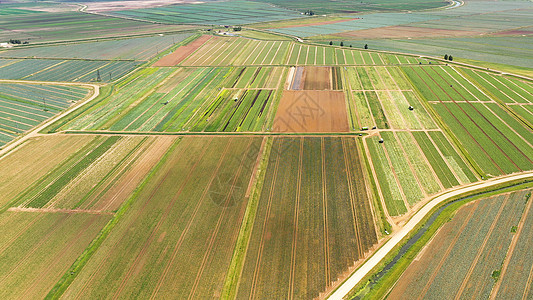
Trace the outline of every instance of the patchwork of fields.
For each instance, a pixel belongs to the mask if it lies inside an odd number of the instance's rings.
[[[13,150],[0,154],[0,228],[0,269],[0,298],[174,298],[304,298],[325,298],[428,201],[440,193],[489,178],[533,170],[533,84],[527,79],[404,55],[333,46],[281,39],[261,39],[215,35],[209,30],[186,33],[173,32],[182,26],[170,26],[165,34],[52,45],[22,46],[0,52],[0,148],[91,94],[95,99],[41,131],[18,139]],[[533,276],[528,252],[531,202],[524,201],[529,190],[475,202],[463,208],[404,274],[404,279],[395,286],[390,297],[420,296],[440,297],[442,289],[459,296],[485,297],[491,291],[499,297],[531,297],[530,280]],[[265,4],[240,0],[176,5],[105,12],[125,19],[77,12],[36,12],[1,8],[0,40],[7,31],[20,30],[22,39],[49,40],[100,36],[107,37],[117,30],[128,36],[136,25],[140,35],[157,30],[164,25],[152,23],[243,24],[306,17],[302,14]],[[278,29],[297,34],[326,34],[359,28],[422,24],[428,28],[472,17],[474,4],[445,17],[442,12],[371,14],[362,18]],[[531,4],[508,1],[504,7],[521,11]],[[505,17],[507,12],[484,6],[479,12]],[[80,82],[98,82],[99,91],[91,91]],[[477,30],[482,33],[499,27],[484,23]],[[39,37],[31,18],[45,27]],[[495,269],[501,277],[495,282],[490,276]],[[476,22],[486,17],[476,14]]]
[[[389,295],[392,298],[405,298],[414,294],[429,298],[488,298],[494,296],[498,299],[528,299],[532,294],[530,283],[533,268],[531,251],[526,250],[531,246],[531,231],[533,219],[531,209],[531,189],[517,192],[475,201],[461,208],[449,223],[445,224],[437,234],[406,270]]]
[[[179,34],[169,34],[144,37],[98,41],[93,41],[50,46],[16,48],[3,51],[0,51],[0,57],[5,58],[51,58],[74,59],[84,59],[89,60],[93,59],[104,60],[148,60],[156,54],[165,50],[174,44],[178,43],[191,36],[193,33],[183,33]]]
[[[299,12],[279,8],[271,5],[255,2],[238,0],[229,2],[209,2],[198,4],[172,5],[161,7],[143,9],[116,11],[110,12],[111,15],[116,16],[149,21],[167,24],[193,24],[236,25],[299,18],[303,17]]]
[[[355,50],[348,48],[338,48],[325,46],[309,45],[285,41],[262,41],[243,38],[213,37],[205,42],[201,47],[181,62],[180,66],[210,66],[275,65],[375,65],[428,63],[427,59],[420,59],[413,57]]]

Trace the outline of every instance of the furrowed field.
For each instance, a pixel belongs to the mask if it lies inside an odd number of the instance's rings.
[[[531,245],[531,224],[533,220],[530,200],[531,190],[524,190],[472,202],[461,208],[449,223],[445,224],[442,228],[405,271],[390,293],[389,298],[409,298],[413,295],[430,298],[470,298],[485,299],[494,296],[498,299],[528,299],[531,295],[530,279],[533,273],[532,252],[525,249]]]
[[[339,279],[362,258],[377,242],[377,227],[369,193],[366,187],[366,172],[360,163],[359,142],[352,138],[311,138],[275,138],[273,144],[251,236],[247,251],[240,281],[237,288],[236,298],[313,298],[317,297]]]
[[[24,133],[45,120],[61,112],[77,101],[81,100],[87,96],[89,92],[87,88],[74,86],[48,85],[18,84],[0,83],[0,147],[9,142],[18,135]]]
[[[77,297],[91,299],[108,295],[127,297],[137,295],[143,297],[170,297],[177,294],[195,298],[210,298],[219,296],[224,282],[224,276],[233,254],[233,250],[248,200],[246,193],[262,140],[261,138],[194,138],[184,138],[173,145],[140,190],[134,196],[131,206],[117,225],[62,296],[66,298]]]

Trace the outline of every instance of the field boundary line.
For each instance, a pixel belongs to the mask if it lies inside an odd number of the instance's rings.
[[[436,150],[437,152],[444,161],[449,170],[450,170],[460,184],[466,184],[470,182],[462,182],[462,181],[458,175],[452,167],[449,161],[441,150],[437,145],[433,138],[432,139],[431,135],[426,132],[426,137],[427,135],[428,139]],[[423,154],[429,164],[429,160],[428,160],[426,155],[422,150],[419,144],[417,143],[416,143],[419,148]],[[431,165],[430,163],[429,165],[435,174],[436,176],[436,172]],[[453,150],[458,154],[459,154],[454,148]],[[442,185],[442,183],[439,178],[440,185]],[[414,136],[411,132],[411,135],[414,139]],[[449,141],[449,144],[453,146]],[[442,187],[443,189],[444,191],[444,187]],[[445,137],[444,133],[443,136]]]
[[[438,194],[430,201],[425,204],[421,209],[410,218],[404,226],[390,236],[390,239],[380,248],[365,262],[338,288],[332,293],[328,299],[337,300],[341,300],[368,274],[393,250],[395,246],[399,244],[433,209],[448,199],[481,189],[487,188],[513,181],[533,178],[533,171],[528,171],[517,174],[501,176],[497,178],[493,178],[486,181],[480,181],[454,189],[445,191]],[[529,206],[533,201],[530,201]]]
[[[279,141],[276,143],[278,146],[276,150],[277,154],[273,173],[272,182],[270,186],[269,196],[265,215],[262,228],[260,244],[259,247],[251,285],[250,297],[251,299],[255,298],[256,288],[257,282],[259,279],[259,271],[261,266],[263,250],[264,249],[265,237],[267,230],[267,225],[269,224],[270,214],[275,188],[281,155],[280,147],[283,140],[279,138],[273,140],[272,148],[275,148],[275,142]],[[269,161],[267,164],[267,169],[270,164]]]
[[[321,144],[321,166],[322,188],[323,222],[324,230],[324,254],[325,270],[326,288],[330,283],[331,279],[330,266],[330,261],[329,238],[328,217],[327,206],[328,199],[327,190],[326,165],[325,161],[326,159],[326,154],[324,137],[320,138]]]
[[[296,256],[297,244],[299,208],[299,203],[300,197],[302,176],[303,160],[303,149],[304,141],[302,137],[299,140],[300,145],[300,149],[298,159],[299,160],[298,165],[297,185],[296,192],[294,215],[294,222],[292,242],[291,263],[289,271],[290,273],[289,280],[288,299],[293,299],[294,295],[294,280],[296,269]]]

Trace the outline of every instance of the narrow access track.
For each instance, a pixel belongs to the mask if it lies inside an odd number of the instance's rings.
[[[51,118],[36,126],[30,131],[21,137],[12,141],[12,142],[7,144],[4,148],[0,150],[0,159],[4,158],[4,155],[31,138],[37,136],[39,132],[53,123],[71,113],[81,108],[94,99],[99,96],[100,90],[100,86],[95,84],[80,83],[58,82],[35,81],[13,80],[0,80],[0,83],[8,83],[31,84],[54,85],[60,85],[81,86],[88,87],[92,88],[92,93],[89,97],[82,100],[75,105],[71,107]]]
[[[377,266],[395,246],[399,244],[431,211],[431,210],[452,197],[460,195],[464,193],[473,191],[520,179],[533,178],[533,171],[530,171],[496,178],[481,182],[478,182],[442,193],[429,202],[424,206],[399,230],[391,235],[389,240],[342,284],[330,295],[328,299],[335,300],[343,299],[363,278],[371,272],[373,268]]]

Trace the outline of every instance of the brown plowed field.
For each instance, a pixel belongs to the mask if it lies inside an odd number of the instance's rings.
[[[172,53],[163,57],[153,65],[157,67],[172,66],[176,66],[200,47],[208,40],[212,37],[211,36],[203,35],[197,39],[186,46],[182,46],[177,49]]]
[[[305,67],[303,75],[303,90],[331,90],[332,88],[331,79],[331,75],[332,67]]]
[[[412,37],[416,38],[421,37],[430,37],[437,36],[444,37],[467,36],[480,34],[475,31],[457,30],[439,29],[419,27],[403,26],[390,26],[378,28],[344,32],[336,35],[341,37],[360,38],[374,38],[378,36],[381,38],[397,38]]]
[[[320,91],[315,90],[311,91],[284,91],[275,117],[273,129],[274,132],[348,132],[349,130],[344,93],[339,91]]]

